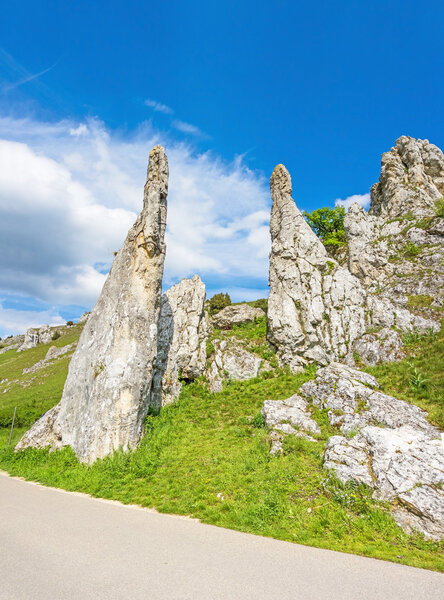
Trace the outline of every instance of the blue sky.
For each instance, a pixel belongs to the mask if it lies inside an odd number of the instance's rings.
[[[30,325],[76,317],[94,303],[113,253],[140,207],[149,143],[165,143],[170,160],[171,183],[166,286],[198,271],[211,292],[227,288],[236,300],[266,294],[268,241],[266,228],[270,203],[266,182],[276,163],[283,162],[292,174],[294,197],[299,207],[310,210],[355,195],[365,195],[379,176],[380,155],[403,133],[444,146],[442,114],[443,83],[442,2],[391,2],[231,2],[144,2],[26,1],[4,4],[0,11],[0,154],[5,171],[0,182],[0,315],[0,336]]]

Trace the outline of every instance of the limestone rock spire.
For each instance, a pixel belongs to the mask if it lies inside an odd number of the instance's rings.
[[[157,145],[150,154],[143,209],[129,232],[121,249],[117,254],[99,298],[85,326],[70,364],[69,371],[60,403],[40,419],[22,439],[16,448],[70,445],[81,461],[90,463],[120,448],[127,449],[136,447],[143,433],[143,425],[149,404],[149,398],[157,349],[158,324],[165,253],[164,239],[166,222],[168,182],[168,164],[164,149]]]

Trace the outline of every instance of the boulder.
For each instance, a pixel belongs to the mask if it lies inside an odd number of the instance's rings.
[[[400,360],[406,355],[403,349],[403,343],[400,334],[392,328],[384,327],[378,331],[367,333],[353,343],[353,352],[359,355],[362,362],[366,365],[375,365],[382,362],[392,362]]]
[[[17,445],[17,449],[33,446],[54,445],[54,437],[58,440],[57,445],[70,445],[80,460],[89,464],[119,448],[127,449],[136,447],[141,437],[148,408],[155,359],[157,352],[157,338],[165,248],[164,238],[166,222],[168,179],[168,164],[164,149],[158,145],[151,151],[145,188],[143,209],[127,236],[123,246],[116,256],[99,298],[85,325],[71,362],[60,405],[36,423]]]
[[[182,386],[182,381],[192,381],[204,372],[206,363],[206,343],[208,327],[204,310],[205,294],[205,285],[196,274],[192,279],[184,279],[179,283],[171,288],[162,296],[158,330],[158,347],[149,406],[159,407],[172,402],[178,397]]]
[[[367,426],[353,439],[337,436],[330,437],[327,445],[324,464],[325,468],[333,470],[338,478],[344,483],[351,480],[365,484],[374,490],[373,498],[397,503],[392,506],[392,515],[403,528],[410,532],[414,529],[421,531],[427,537],[438,540],[444,537],[444,450],[441,440],[432,438],[429,434],[410,426],[403,426],[393,429],[385,429],[373,426]]]
[[[252,307],[244,302],[243,304],[227,306],[212,317],[211,322],[214,327],[222,329],[230,328],[234,325],[240,325],[245,323],[252,322],[257,318],[265,317],[265,313],[261,308]]]

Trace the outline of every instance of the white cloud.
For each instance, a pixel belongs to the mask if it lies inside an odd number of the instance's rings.
[[[172,126],[183,133],[188,134],[199,137],[209,137],[205,133],[201,131],[199,127],[183,121],[175,119],[172,123]]]
[[[347,211],[352,204],[356,202],[365,209],[369,208],[370,202],[370,193],[362,194],[363,195],[358,194],[350,196],[344,199],[335,199],[335,206],[343,206]]]
[[[20,310],[9,308],[5,308],[0,302],[0,336],[12,335],[25,332],[29,327],[37,327],[43,324],[58,325],[65,324],[65,320],[55,311],[51,310],[41,311],[36,311]]]
[[[103,265],[110,264],[141,207],[149,150],[159,142],[166,146],[170,170],[165,287],[196,272],[214,289],[237,286],[255,290],[266,287],[270,241],[268,231],[270,201],[266,179],[250,170],[238,158],[228,163],[211,153],[196,154],[189,145],[177,141],[145,124],[130,136],[108,131],[100,121],[92,119],[85,122],[64,121],[53,123],[3,117],[0,124],[0,290],[38,298],[53,305],[73,304],[89,308],[93,305],[104,282]]]
[[[173,109],[168,106],[164,104],[151,99],[146,99],[144,102],[145,105],[149,107],[158,112],[160,112],[166,114],[173,114]]]

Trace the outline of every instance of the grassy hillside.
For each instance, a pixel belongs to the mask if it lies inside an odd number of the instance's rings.
[[[327,413],[312,409],[323,431],[315,444],[291,437],[286,439],[284,456],[270,456],[267,430],[263,426],[260,410],[264,399],[283,399],[296,392],[301,384],[313,376],[312,369],[296,376],[282,371],[245,382],[230,382],[219,395],[208,392],[200,381],[185,386],[178,401],[162,410],[160,414],[147,416],[147,433],[138,450],[127,454],[119,452],[89,467],[79,464],[70,448],[54,453],[29,449],[18,454],[7,448],[9,430],[6,426],[16,404],[20,427],[14,431],[13,443],[17,442],[29,423],[60,399],[69,359],[62,359],[54,365],[27,377],[20,374],[24,366],[30,366],[45,355],[48,347],[41,346],[19,354],[12,351],[0,356],[0,381],[5,378],[30,383],[26,388],[17,383],[4,395],[0,386],[0,413],[2,417],[0,432],[0,467],[12,474],[71,490],[87,492],[93,495],[156,508],[164,512],[190,515],[208,523],[305,544],[381,558],[432,569],[444,570],[443,545],[425,541],[420,535],[408,536],[392,520],[385,505],[372,501],[366,488],[342,485],[322,469],[322,458],[327,438],[335,432],[328,423]],[[419,338],[410,347],[413,362],[427,381],[419,391],[411,388],[409,361],[373,369],[387,391],[431,409],[437,423],[442,416],[442,396],[434,390],[442,387],[442,361],[444,342],[442,333],[434,338]],[[237,335],[249,346],[265,352],[265,327],[261,319],[257,324],[236,328],[223,335]],[[70,343],[80,330],[72,328],[56,341],[57,346]],[[433,352],[434,360],[423,358]]]

